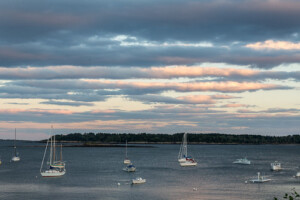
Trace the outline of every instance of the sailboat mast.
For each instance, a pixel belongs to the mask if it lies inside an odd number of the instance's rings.
[[[14,149],[15,157],[17,155],[16,148],[16,127],[15,129],[15,136],[14,145]]]
[[[127,139],[126,142],[126,152],[125,150],[126,154],[125,152],[126,157],[125,157],[127,160]]]
[[[46,147],[44,152],[43,159],[41,165],[40,172],[41,172],[43,167],[45,156],[46,154],[49,141],[49,138],[47,141]]]
[[[62,136],[61,134],[60,141],[60,162],[62,162]]]
[[[54,135],[53,148],[53,162],[57,161],[56,160],[56,148],[55,137],[55,133]]]
[[[183,145],[184,143],[183,147],[184,145],[184,154],[187,158],[188,153],[187,155],[187,133],[184,133],[184,140]]]
[[[51,126],[50,137],[50,145],[51,143],[50,148],[50,165],[52,165],[52,161],[53,149],[52,134],[52,128]]]

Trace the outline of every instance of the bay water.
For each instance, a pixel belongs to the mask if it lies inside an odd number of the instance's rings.
[[[293,188],[300,193],[300,179],[293,177],[299,169],[300,159],[300,145],[189,145],[189,153],[199,162],[197,167],[180,167],[177,158],[180,145],[140,145],[128,148],[128,157],[137,168],[136,172],[130,173],[121,170],[124,166],[125,148],[115,147],[66,147],[62,149],[67,171],[64,176],[56,178],[44,178],[40,176],[40,169],[45,147],[40,143],[32,143],[17,141],[18,149],[21,158],[21,162],[10,162],[13,152],[12,141],[0,141],[0,154],[2,162],[0,166],[0,199],[10,200],[27,199],[37,200],[44,199],[59,199],[70,200],[82,199],[87,200],[91,199],[118,200],[151,200],[155,199],[162,200],[200,199],[207,200],[230,200],[241,199],[248,200],[252,199],[267,200],[276,197],[283,197],[286,192],[290,193]],[[273,181],[261,184],[245,183],[250,179],[256,177],[258,171]],[[270,167],[270,162],[278,161],[282,163],[283,170],[279,172],[271,172]],[[231,163],[236,159],[245,157],[252,161],[251,165],[239,165]],[[131,179],[141,177],[147,180],[146,184],[131,185]]]

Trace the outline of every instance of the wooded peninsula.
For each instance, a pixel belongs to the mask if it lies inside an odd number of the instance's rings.
[[[85,134],[77,133],[72,133],[65,135],[55,135],[57,141],[70,142],[80,142],[87,145],[100,144],[123,144],[127,141],[128,143],[135,144],[178,144],[182,142],[183,133],[167,134],[160,134],[138,133],[139,134],[131,133],[83,133]],[[207,133],[188,133],[188,143],[191,144],[300,144],[300,135],[276,136],[249,135],[235,135],[231,134]]]

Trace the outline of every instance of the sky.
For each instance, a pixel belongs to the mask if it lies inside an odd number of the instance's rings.
[[[76,0],[11,0],[0,2],[0,139],[13,139],[15,127],[18,139],[33,140],[48,138],[52,125],[56,134],[95,132],[118,133],[165,133],[170,134],[179,132],[278,135],[300,134],[300,2],[296,0],[130,0],[92,0],[88,1]]]

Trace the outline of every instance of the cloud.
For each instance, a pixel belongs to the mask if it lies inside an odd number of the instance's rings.
[[[62,88],[70,90],[83,89],[87,89],[100,90],[104,89],[137,90],[154,90],[162,92],[171,90],[183,92],[202,91],[232,92],[240,92],[262,90],[292,89],[287,86],[282,86],[274,84],[269,84],[254,82],[243,82],[227,81],[221,82],[205,81],[201,82],[197,81],[191,82],[159,82],[127,81],[117,80],[119,81],[105,80],[90,80],[79,80],[74,81],[66,80],[51,80],[43,81],[45,80],[37,81],[33,80],[32,82],[28,80],[15,82],[14,84],[21,85],[29,87],[36,87],[48,89],[58,88]]]
[[[232,108],[245,107],[249,107],[249,105],[234,103],[230,103],[232,104],[227,104],[222,106],[222,107],[227,108]]]
[[[65,79],[166,79],[189,78],[215,78],[233,80],[250,80],[283,79],[293,79],[299,81],[300,79],[300,71],[287,72],[281,71],[274,71],[247,69],[212,67],[194,66],[178,65],[176,66],[154,67],[145,68],[141,67],[107,67],[101,66],[93,67],[71,66],[59,66],[37,67],[20,67],[12,68],[0,67],[0,78],[4,80],[19,80],[34,79],[38,80]]]
[[[107,1],[84,2],[75,0],[67,11],[60,8],[69,7],[66,0],[52,2],[51,4],[36,5],[36,1],[28,0],[26,6],[15,7],[15,0],[0,3],[1,48],[0,53],[1,64],[6,67],[19,66],[29,66],[70,65],[95,66],[103,65],[110,66],[141,66],[145,67],[172,64],[176,65],[181,64],[191,65],[206,62],[238,64],[242,64],[268,68],[284,63],[299,62],[299,54],[283,55],[280,59],[276,59],[277,53],[271,53],[268,57],[244,47],[248,44],[254,44],[254,42],[270,40],[277,41],[289,41],[293,44],[297,44],[300,22],[299,2],[294,0],[283,1],[260,1],[256,0],[236,1],[223,1],[219,0],[211,2],[207,1],[154,1],[150,2],[118,1],[111,2]],[[126,25],[130,20],[130,26]]]
[[[43,114],[56,114],[69,115],[74,113],[74,112],[69,110],[55,109],[0,109],[0,113],[14,114],[21,113],[26,113]]]
[[[235,98],[235,97],[227,95],[192,95],[175,97],[171,97],[160,95],[133,95],[128,97],[129,98],[133,100],[136,100],[141,101],[145,103],[156,103],[175,104],[179,105],[182,104],[215,104],[217,100],[224,99],[230,99]]]
[[[279,41],[267,40],[263,42],[258,42],[250,44],[245,45],[245,47],[250,48],[257,50],[266,50],[264,49],[273,50],[300,50],[300,42],[296,43],[291,42],[287,41]]]
[[[76,107],[81,106],[91,106],[95,105],[93,103],[81,102],[72,102],[68,101],[70,102],[64,101],[56,101],[50,100],[52,101],[48,101],[40,102],[40,104],[53,105],[57,105],[72,106]]]
[[[295,102],[299,93],[298,83],[300,79],[300,53],[299,49],[300,27],[300,2],[296,0],[276,1],[245,0],[241,1],[231,0],[200,1],[184,0],[147,1],[115,0],[90,1],[72,0],[72,7],[67,0],[55,0],[38,4],[34,0],[28,0],[20,7],[18,0],[0,1],[0,61],[0,96],[3,107],[0,113],[0,122],[6,123],[6,128],[15,122],[33,128],[38,124],[43,130],[49,122],[56,122],[62,127],[68,127],[68,131],[82,125],[82,130],[91,128],[119,132],[119,130],[171,132],[186,131],[204,131],[242,133],[259,132],[273,126],[275,131],[292,128],[299,130],[299,117]],[[286,95],[275,109],[260,99],[262,95],[277,98],[278,90],[288,90]],[[289,70],[284,67],[293,62],[293,69]],[[279,65],[281,70],[274,68]]]

